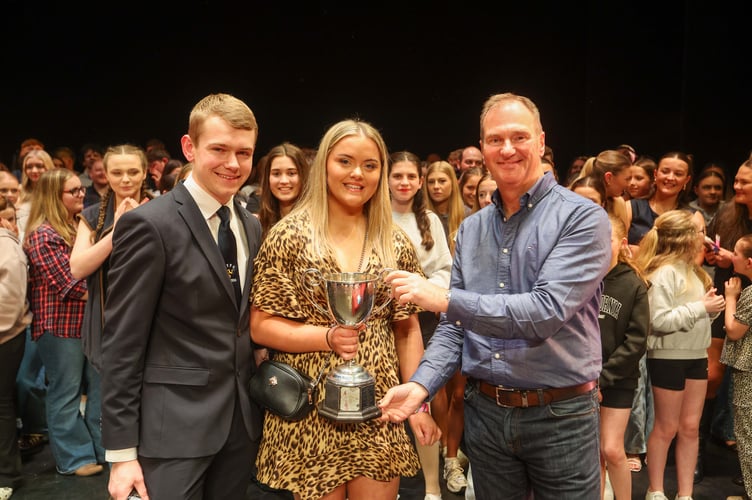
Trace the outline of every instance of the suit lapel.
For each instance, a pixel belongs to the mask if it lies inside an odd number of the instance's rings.
[[[172,190],[175,200],[178,205],[178,212],[185,222],[192,234],[202,252],[205,256],[210,268],[219,278],[224,287],[231,302],[235,303],[235,293],[231,283],[227,276],[225,264],[217,244],[212,236],[208,225],[197,205],[185,187],[181,183]]]
[[[255,217],[250,212],[243,208],[236,196],[235,201],[235,210],[245,233],[243,236],[247,243],[248,255],[246,263],[246,268],[244,284],[242,290],[241,307],[239,308],[242,314],[244,308],[249,306],[250,293],[253,273],[253,257],[256,253],[256,247],[259,243],[251,237],[254,233],[251,223],[251,217]]]

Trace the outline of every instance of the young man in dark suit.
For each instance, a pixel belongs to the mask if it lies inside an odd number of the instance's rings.
[[[103,443],[112,466],[108,490],[115,500],[124,500],[134,488],[144,499],[165,500],[204,499],[223,500],[244,499],[249,484],[262,427],[262,410],[248,398],[247,384],[256,366],[249,330],[249,298],[253,261],[261,241],[261,224],[233,197],[250,174],[258,130],[254,115],[245,103],[230,95],[216,94],[203,98],[191,111],[188,133],[181,139],[184,156],[194,165],[191,177],[168,193],[123,215],[117,222],[113,240],[103,340],[102,407]],[[226,249],[233,248],[229,258]]]

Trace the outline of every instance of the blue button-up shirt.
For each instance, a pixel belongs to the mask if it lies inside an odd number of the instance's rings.
[[[432,397],[461,365],[463,374],[493,384],[522,389],[567,387],[598,379],[601,368],[601,349],[598,317],[602,283],[610,262],[610,224],[603,208],[557,184],[552,175],[547,172],[520,200],[520,209],[509,218],[505,217],[498,191],[493,195],[494,203],[464,220],[458,232],[451,281],[451,300],[417,370],[411,380],[424,386]]]

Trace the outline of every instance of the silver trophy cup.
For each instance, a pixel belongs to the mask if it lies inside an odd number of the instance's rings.
[[[365,323],[371,314],[382,309],[388,304],[390,299],[374,310],[374,293],[375,283],[381,279],[386,270],[381,275],[366,273],[335,273],[323,275],[316,269],[309,269],[304,273],[303,280],[305,288],[313,293],[316,287],[323,284],[326,292],[328,311],[309,297],[314,306],[321,312],[330,316],[339,326],[356,328]],[[356,423],[366,421],[381,415],[380,409],[376,406],[375,395],[375,380],[365,369],[352,359],[338,366],[328,374],[325,380],[325,398],[318,406],[319,414],[334,421],[346,423]]]

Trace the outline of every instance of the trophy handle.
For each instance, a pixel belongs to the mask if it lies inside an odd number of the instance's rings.
[[[311,293],[308,298],[312,305],[323,314],[329,318],[330,313],[319,304],[314,301],[312,297],[315,292],[315,288],[319,286],[323,281],[323,276],[319,270],[314,268],[308,268],[303,274],[302,279],[302,283],[305,289]]]
[[[387,267],[383,268],[379,274],[379,278],[382,282],[385,280],[385,276],[396,269]],[[386,307],[392,301],[390,296],[382,305],[376,307],[372,310],[371,315],[377,313]]]

